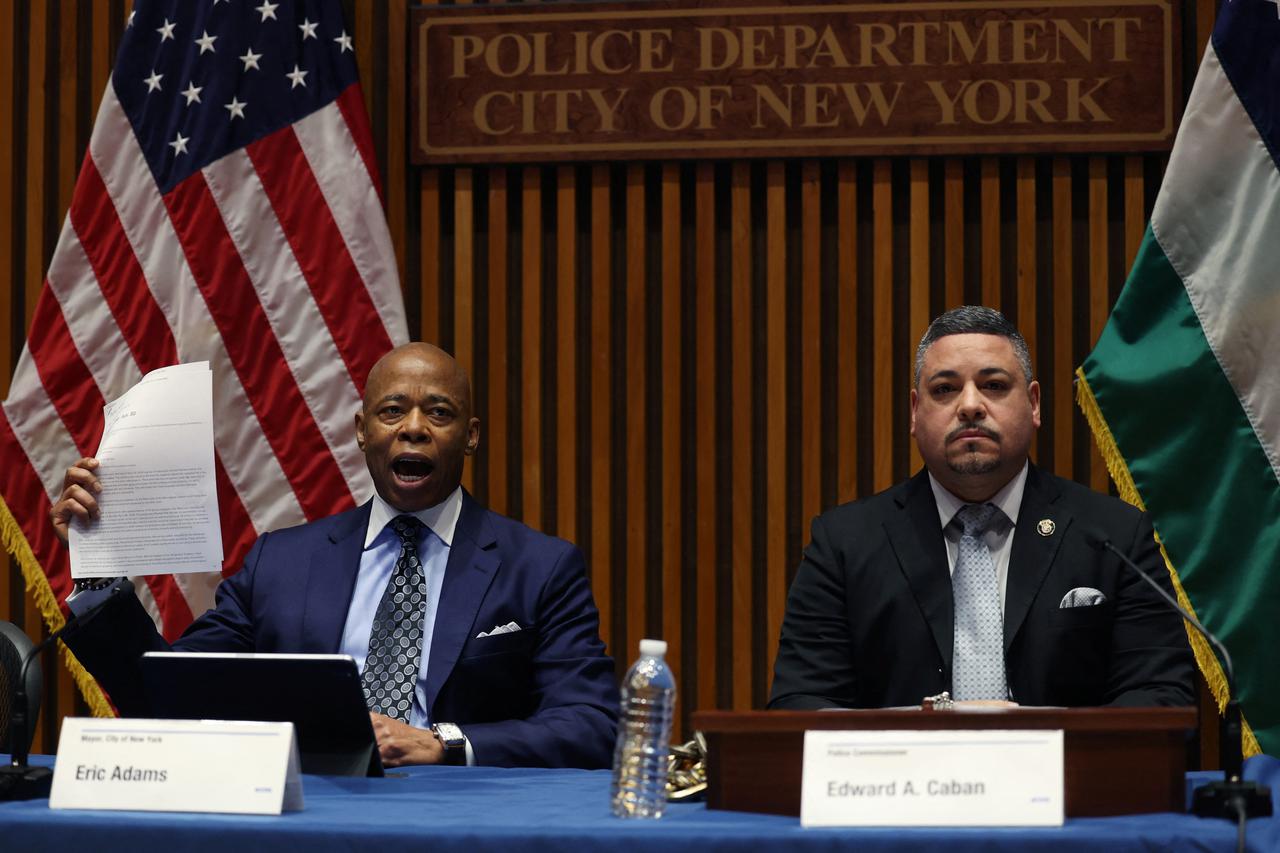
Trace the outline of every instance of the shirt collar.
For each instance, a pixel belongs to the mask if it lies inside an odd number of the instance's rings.
[[[368,549],[387,524],[399,515],[412,515],[435,533],[447,547],[451,545],[457,522],[460,516],[462,505],[462,490],[460,485],[443,501],[431,507],[412,513],[404,513],[394,508],[376,493],[373,495],[364,548]]]
[[[1018,473],[987,502],[996,506],[1016,526],[1019,509],[1022,501],[1029,465],[1025,463]],[[945,530],[959,510],[968,503],[951,493],[936,480],[930,471],[929,480],[935,499],[939,515],[941,527]]]

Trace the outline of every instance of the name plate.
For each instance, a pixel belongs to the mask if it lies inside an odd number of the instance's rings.
[[[878,731],[806,731],[805,738],[801,801],[801,826],[1059,826],[1064,822],[1063,734],[1061,730],[929,730]]]
[[[304,807],[293,723],[127,719],[66,718],[62,724],[49,808],[275,814]]]

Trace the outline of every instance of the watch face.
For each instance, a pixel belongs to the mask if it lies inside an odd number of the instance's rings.
[[[466,765],[466,739],[459,727],[451,723],[437,723],[432,726],[432,730],[440,741],[444,750],[444,763],[448,765]]]
[[[464,740],[461,730],[455,724],[449,723],[438,723],[434,727],[437,734],[446,747],[462,747]]]

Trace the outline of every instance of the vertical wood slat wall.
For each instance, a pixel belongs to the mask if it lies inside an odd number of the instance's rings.
[[[421,168],[407,162],[406,1],[345,0],[374,131],[412,334],[453,350],[472,373],[483,431],[480,452],[467,469],[465,485],[492,508],[579,543],[586,555],[608,647],[623,670],[642,636],[665,637],[679,679],[681,719],[695,708],[760,708],[766,699],[785,596],[815,512],[885,487],[915,471],[920,460],[907,435],[913,346],[931,316],[962,301],[992,304],[1017,321],[1031,345],[1045,393],[1036,461],[1063,475],[1105,490],[1107,476],[1073,400],[1072,371],[1092,347],[1137,249],[1166,160],[1160,155],[851,158]],[[0,0],[0,397],[8,388],[129,8],[129,0]],[[35,749],[53,752],[61,716],[85,712],[64,669],[49,656],[43,662],[51,673]],[[0,584],[0,615],[39,637],[43,629],[12,561]],[[1188,89],[1213,17],[1213,2],[1184,0],[1184,67]]]

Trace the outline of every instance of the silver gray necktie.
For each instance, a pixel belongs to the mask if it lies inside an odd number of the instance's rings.
[[[1008,699],[1003,652],[1003,623],[1000,609],[997,574],[993,557],[983,535],[999,510],[991,504],[963,506],[954,518],[962,528],[952,580],[954,601],[953,696],[957,699]]]
[[[402,515],[393,519],[390,524],[400,538],[401,550],[394,570],[375,613],[362,680],[369,709],[408,723],[418,676],[426,598],[425,576],[417,548],[417,535],[422,525],[415,517]]]

